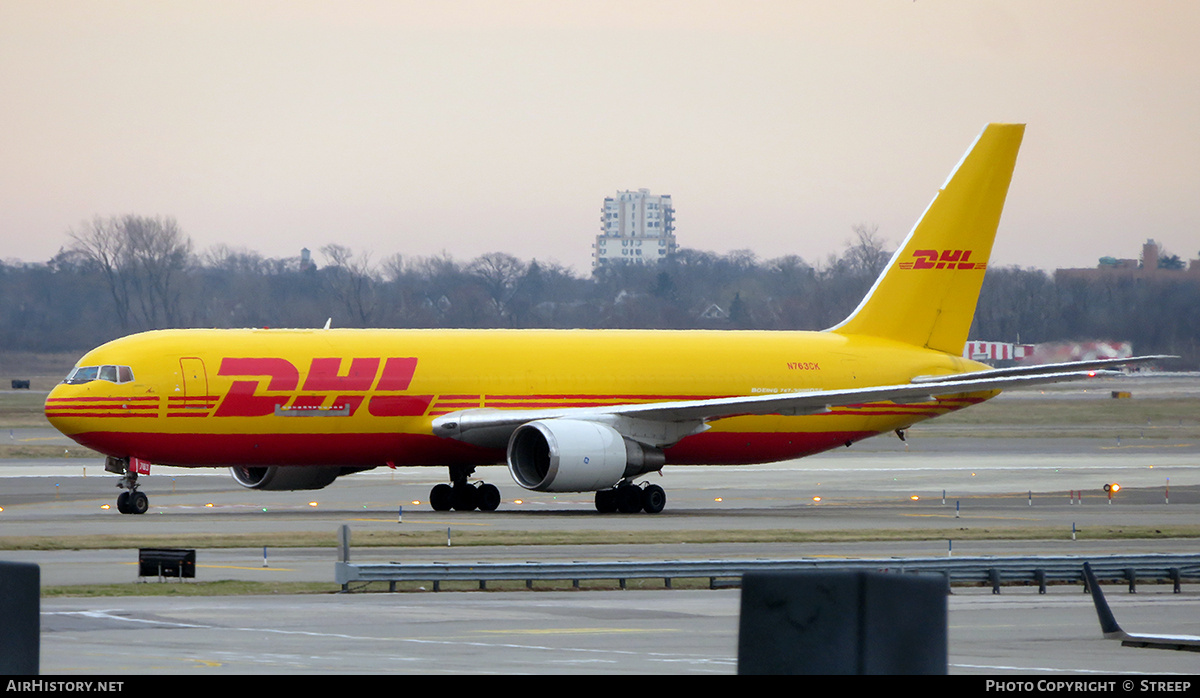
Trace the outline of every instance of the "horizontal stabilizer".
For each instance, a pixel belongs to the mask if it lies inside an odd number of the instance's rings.
[[[1023,366],[987,370],[965,374],[956,374],[933,376],[920,376],[913,378],[912,383],[936,383],[961,380],[966,377],[975,378],[994,378],[1013,377],[1040,374],[1047,374],[1109,369],[1125,365],[1143,363],[1158,360],[1176,359],[1181,357],[1174,355],[1147,355],[1147,356],[1107,359]]]

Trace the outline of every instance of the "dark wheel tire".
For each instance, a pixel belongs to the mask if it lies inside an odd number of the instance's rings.
[[[149,507],[147,495],[140,491],[136,491],[130,494],[128,505],[129,513],[139,515],[146,513]]]
[[[655,514],[660,512],[665,508],[666,498],[665,491],[659,485],[648,485],[642,492],[642,506],[644,511],[648,513]]]
[[[482,511],[495,511],[500,504],[502,499],[500,491],[495,485],[487,484],[481,484],[478,489],[478,508]]]
[[[429,502],[432,508],[436,511],[448,511],[452,508],[453,496],[453,490],[451,486],[446,484],[438,484],[431,489],[429,497]]]
[[[642,499],[642,491],[637,486],[627,485],[617,488],[617,503],[618,509],[621,513],[632,514],[642,511],[643,506]]]
[[[473,511],[478,505],[479,494],[477,489],[473,485],[465,484],[457,485],[452,488],[452,508],[458,511]]]
[[[610,489],[606,490],[600,490],[595,493],[595,504],[596,508],[599,513],[612,513],[617,511],[617,499],[616,490]]]
[[[131,513],[129,505],[130,492],[124,491],[117,496],[116,506],[120,514],[127,514]]]

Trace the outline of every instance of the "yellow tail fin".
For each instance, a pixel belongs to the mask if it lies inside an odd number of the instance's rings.
[[[895,254],[860,305],[846,320],[829,330],[842,334],[856,334],[882,337],[953,354],[961,354],[973,319],[977,300],[1024,131],[1024,124],[990,124],[985,128]]]

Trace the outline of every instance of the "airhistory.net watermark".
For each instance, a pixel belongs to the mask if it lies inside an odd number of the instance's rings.
[[[5,688],[6,692],[122,692],[125,681],[57,681],[36,679],[20,680],[11,679],[6,682]]]

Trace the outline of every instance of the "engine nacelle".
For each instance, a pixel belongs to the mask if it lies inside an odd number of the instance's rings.
[[[551,492],[575,492],[596,491],[612,487],[624,478],[659,470],[666,461],[662,450],[647,447],[625,438],[612,427],[594,422],[563,419],[533,421],[518,427],[510,438],[507,453],[509,469],[515,481],[526,489]]]
[[[330,484],[339,476],[347,472],[344,468],[333,466],[233,466],[229,469],[236,482],[246,488],[277,491],[284,490],[311,490],[324,488]]]

